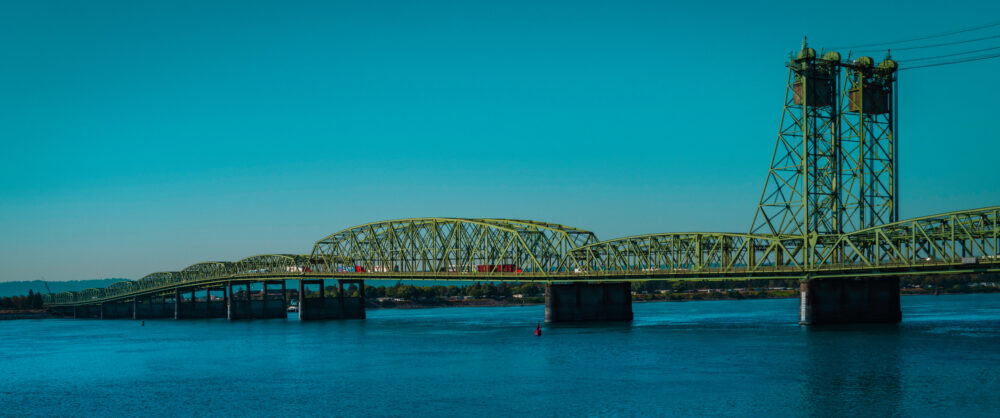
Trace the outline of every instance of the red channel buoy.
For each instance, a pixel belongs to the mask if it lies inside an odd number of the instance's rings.
[[[540,336],[541,334],[540,323],[539,323],[536,328],[535,333],[536,336]]]

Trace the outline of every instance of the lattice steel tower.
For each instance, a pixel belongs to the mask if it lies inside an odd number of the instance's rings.
[[[775,262],[780,265],[791,264],[812,265],[819,260],[836,261],[840,257],[824,252],[840,234],[897,220],[894,121],[894,89],[896,63],[888,58],[876,67],[870,57],[862,57],[849,63],[842,62],[839,52],[829,52],[820,57],[804,41],[802,49],[790,59],[783,114],[768,176],[750,232],[782,236],[790,254],[779,254]]]
[[[871,57],[860,57],[850,65],[846,65],[845,87],[843,92],[841,118],[841,146],[842,216],[843,232],[894,222],[898,220],[898,194],[895,127],[896,102],[895,89],[897,63],[888,57],[876,67]]]

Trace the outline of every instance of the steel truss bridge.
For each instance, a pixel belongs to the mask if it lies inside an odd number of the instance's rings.
[[[835,236],[812,236],[813,245],[823,249],[814,260],[803,260],[801,237],[727,233],[666,233],[635,236],[599,241],[591,231],[533,221],[492,219],[424,218],[379,222],[348,228],[317,241],[310,255],[273,254],[252,256],[235,262],[201,262],[179,271],[153,273],[135,281],[121,281],[104,288],[47,295],[47,305],[60,306],[120,301],[148,295],[171,294],[176,289],[206,288],[229,282],[243,283],[300,278],[449,280],[464,281],[611,281],[754,278],[759,279],[925,274],[945,274],[1000,271],[1000,205],[905,220]]]
[[[660,280],[797,279],[945,274],[1000,271],[1000,206],[958,211],[898,221],[895,109],[896,64],[888,57],[876,66],[869,56],[845,61],[834,51],[820,57],[805,45],[789,62],[783,114],[771,166],[750,232],[746,233],[661,233],[599,241],[593,232],[557,224],[529,220],[462,218],[415,218],[370,223],[345,229],[317,241],[309,254],[271,254],[251,256],[241,260],[198,263],[178,271],[152,273],[136,281],[121,281],[105,288],[45,295],[45,304],[52,307],[89,305],[174,294],[177,290],[209,289],[224,284],[244,284],[287,279],[388,279],[478,281],[533,281],[556,282]]]

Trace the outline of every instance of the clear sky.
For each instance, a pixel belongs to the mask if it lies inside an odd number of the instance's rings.
[[[201,260],[233,260],[259,253],[308,253],[316,240],[350,226],[378,220],[426,216],[526,218],[566,224],[594,231],[600,238],[668,231],[747,231],[759,199],[778,128],[789,52],[798,49],[804,34],[815,48],[889,41],[989,23],[1000,15],[999,3],[883,2],[842,3],[790,2],[426,1],[289,2],[285,1],[10,1],[0,2],[0,280],[138,278],[152,271],[177,270]],[[1000,59],[902,72],[900,94],[901,218],[1000,204],[996,175],[1000,144],[996,126],[1000,85]],[[895,53],[897,60],[1000,45],[996,39],[956,47]],[[998,27],[965,36],[1000,34]]]

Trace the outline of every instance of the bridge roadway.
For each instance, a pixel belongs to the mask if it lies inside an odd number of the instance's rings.
[[[46,295],[45,304],[57,311],[115,304],[130,304],[133,318],[140,302],[158,300],[181,304],[187,292],[206,291],[205,301],[212,303],[212,290],[225,290],[222,298],[228,306],[240,293],[249,304],[250,284],[298,280],[301,288],[329,279],[363,285],[365,279],[457,281],[534,281],[547,283],[547,320],[551,305],[584,304],[587,292],[596,292],[598,303],[631,304],[627,288],[613,283],[649,280],[709,280],[795,278],[802,281],[804,303],[799,321],[811,323],[806,317],[806,296],[833,281],[854,284],[876,281],[878,298],[898,299],[898,276],[918,274],[923,275],[1000,272],[1000,205],[905,220],[834,236],[784,236],[726,233],[661,233],[599,241],[592,232],[562,225],[526,220],[449,218],[416,218],[372,223],[345,229],[317,241],[309,255],[270,254],[253,256],[234,262],[201,262],[176,272],[155,272],[135,281],[121,281],[105,288]],[[827,299],[873,298],[867,283],[861,295],[839,285]],[[885,280],[896,284],[895,296],[886,294]],[[339,296],[337,311],[345,304],[342,291]],[[563,297],[564,286],[577,294]],[[174,317],[180,317],[181,308],[174,307]],[[233,290],[242,286],[246,293]],[[631,319],[630,305],[626,316]]]

